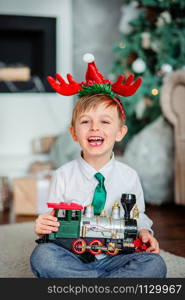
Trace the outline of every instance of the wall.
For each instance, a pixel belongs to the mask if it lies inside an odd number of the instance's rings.
[[[99,70],[107,77],[111,63],[114,58],[112,50],[113,45],[120,39],[118,30],[118,26],[121,15],[120,8],[124,0],[52,0],[34,0],[30,1],[24,0],[0,0],[0,14],[11,14],[58,17],[57,32],[57,72],[61,73],[64,77],[66,73],[72,73],[78,82],[84,80],[84,76],[87,66],[82,60],[83,53],[90,52],[94,54]],[[64,130],[68,126],[73,102],[69,97],[64,97],[60,95],[50,94],[0,94],[0,175],[17,176],[26,173],[26,170],[31,161],[47,159],[47,156],[33,156],[31,152],[31,142],[33,138],[45,135],[56,134]]]
[[[120,9],[123,3],[123,0],[74,0],[73,3],[73,12],[74,20],[73,24],[74,40],[73,44],[74,52],[74,74],[76,79],[77,77],[80,81],[84,80],[84,76],[86,69],[86,65],[82,62],[82,58],[83,54],[89,52],[94,54],[99,69],[106,77],[110,70],[111,64],[115,58],[112,50],[114,44],[120,40],[120,34],[118,30],[118,26],[120,21],[121,15]]]
[[[51,93],[45,94],[30,94],[26,93],[12,94],[0,93],[0,175],[18,176],[25,173],[30,162],[38,158],[32,155],[31,148],[31,142],[33,138],[46,135],[55,135],[62,131],[68,126],[72,105],[72,101],[68,98]],[[57,72],[64,74],[68,72],[72,72],[72,28],[71,5],[71,0],[34,0],[30,1],[20,0],[0,0],[0,14],[7,14],[33,16],[38,16],[57,17]],[[48,158],[45,156],[39,156],[39,159],[44,160]]]

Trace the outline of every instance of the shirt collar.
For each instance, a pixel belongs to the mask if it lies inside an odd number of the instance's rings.
[[[84,160],[80,154],[80,156],[77,160],[80,168],[82,172],[89,180],[92,179],[97,172],[101,173],[105,178],[107,177],[111,170],[115,162],[115,159],[114,154],[112,151],[112,156],[110,160],[98,171]]]

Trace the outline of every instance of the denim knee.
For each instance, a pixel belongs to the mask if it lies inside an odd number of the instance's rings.
[[[45,278],[69,278],[73,277],[77,278],[81,277],[85,278],[92,277],[97,277],[97,271],[92,269],[89,265],[84,263],[73,253],[53,243],[48,243],[44,244],[41,244],[36,247],[33,252],[30,258],[30,261],[33,273],[38,277]]]
[[[55,253],[54,245],[49,243],[45,244],[40,244],[37,246],[36,246],[31,255],[30,260],[31,267],[34,274],[38,277],[40,277],[41,274],[46,273],[47,273],[48,265],[50,265],[49,267],[51,270],[51,264],[54,251]]]
[[[166,264],[162,257],[159,254],[149,253],[151,261],[152,270],[151,277],[161,278],[165,278],[167,273],[167,269]]]
[[[135,270],[139,277],[152,278],[165,278],[166,276],[167,270],[166,265],[162,257],[159,254],[144,252],[143,253],[139,253],[131,254],[131,257],[136,264],[139,269],[139,272],[136,271],[138,270]]]

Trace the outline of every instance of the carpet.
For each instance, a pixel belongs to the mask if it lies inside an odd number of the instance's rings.
[[[31,278],[35,276],[32,274],[29,262],[29,258],[35,245],[35,239],[36,237],[34,233],[34,222],[28,222],[24,223],[19,223],[8,225],[0,225],[0,278]],[[177,256],[168,252],[161,250],[160,254],[166,262],[167,268],[167,277],[174,278],[185,278],[185,258]]]

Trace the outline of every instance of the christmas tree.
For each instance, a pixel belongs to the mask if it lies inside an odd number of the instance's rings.
[[[114,46],[114,50],[116,58],[112,66],[110,77],[113,81],[120,73],[124,73],[126,78],[131,72],[143,78],[143,84],[134,96],[130,98],[122,100],[127,116],[127,124],[129,131],[126,137],[126,142],[147,125],[153,121],[161,114],[160,101],[160,89],[163,82],[170,73],[178,69],[185,68],[185,0],[137,0],[131,1],[125,0],[122,9],[123,15],[119,27],[121,34],[121,40],[118,44]]]

